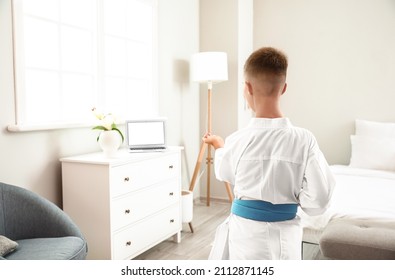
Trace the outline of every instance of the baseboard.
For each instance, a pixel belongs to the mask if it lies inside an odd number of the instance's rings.
[[[231,204],[230,203],[229,199],[221,198],[210,198],[210,202],[223,203],[227,203]],[[207,197],[199,197],[194,199],[194,202],[202,202],[206,203],[207,201]]]

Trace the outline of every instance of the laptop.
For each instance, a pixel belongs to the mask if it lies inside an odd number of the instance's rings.
[[[162,118],[158,118],[156,119],[150,119],[130,120],[126,121],[126,131],[127,145],[130,152],[150,152],[165,151],[167,147],[166,140],[166,119]]]

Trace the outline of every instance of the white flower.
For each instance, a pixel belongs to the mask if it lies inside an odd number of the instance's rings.
[[[92,129],[109,131],[112,130],[113,130],[117,131],[120,135],[122,139],[122,143],[124,141],[124,137],[122,133],[117,127],[116,123],[116,119],[114,115],[110,113],[106,114],[105,114],[98,112],[96,108],[92,108],[92,111],[96,118],[100,121],[98,125],[92,128]],[[97,141],[99,138],[98,136]]]
[[[112,130],[112,125],[115,124],[115,119],[112,114],[108,114],[104,116],[102,120],[102,124],[106,129],[107,130]]]
[[[95,116],[98,120],[102,120],[104,117],[105,116],[101,113],[98,113],[96,108],[94,108],[96,107],[92,108],[92,111]]]

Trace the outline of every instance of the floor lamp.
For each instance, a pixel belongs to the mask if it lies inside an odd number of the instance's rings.
[[[200,83],[206,83],[208,88],[207,126],[207,132],[211,134],[212,130],[211,113],[212,113],[211,104],[212,88],[214,83],[216,83],[228,80],[227,54],[223,52],[202,52],[192,55],[190,68],[191,76],[191,80]],[[212,159],[211,150],[211,146],[206,144],[202,141],[199,154],[191,181],[189,190],[193,191],[203,159],[205,151],[207,150],[207,156],[206,160],[207,168],[207,206],[210,206],[210,183]],[[225,185],[229,199],[232,203],[233,199],[233,194],[229,183],[225,182]],[[192,229],[191,225],[190,223],[191,231]]]

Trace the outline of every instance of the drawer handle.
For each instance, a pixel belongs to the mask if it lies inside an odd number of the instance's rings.
[[[126,209],[125,212],[125,214],[130,214],[130,209]]]
[[[174,223],[174,219],[172,219],[171,218],[170,223]]]
[[[173,196],[174,194],[175,193],[171,192],[170,191],[169,196]]]
[[[131,246],[131,241],[127,241],[126,244],[126,246]]]
[[[124,180],[124,182],[129,182],[130,178],[129,180],[129,177],[125,177]]]
[[[173,169],[175,167],[173,165],[169,165],[169,169]]]

